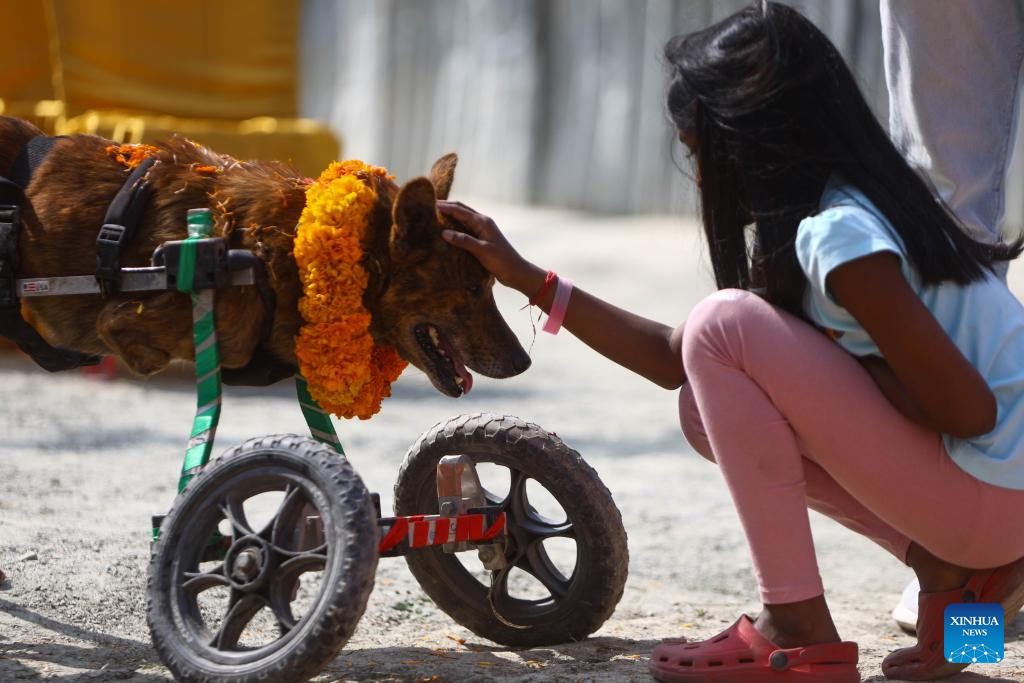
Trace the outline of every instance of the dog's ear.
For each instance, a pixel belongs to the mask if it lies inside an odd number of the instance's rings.
[[[393,224],[390,240],[391,249],[395,252],[407,251],[428,244],[432,234],[440,234],[440,221],[437,211],[435,189],[430,179],[420,177],[410,181],[401,188],[393,205]]]
[[[436,161],[429,172],[428,177],[432,184],[435,190],[437,199],[447,200],[454,178],[455,168],[458,161],[458,156],[452,152],[443,156]]]

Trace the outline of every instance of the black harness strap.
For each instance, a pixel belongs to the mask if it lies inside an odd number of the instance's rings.
[[[17,237],[20,225],[20,205],[23,195],[20,187],[6,178],[0,178],[0,309],[5,310],[19,305],[15,289],[15,281],[18,265]]]
[[[9,180],[22,189],[23,193],[27,188],[35,169],[39,167],[54,145],[66,136],[51,136],[42,135],[31,138],[16,158],[9,172]]]
[[[99,357],[50,345],[35,329],[24,320],[16,290],[16,278],[19,265],[18,240],[21,224],[21,207],[26,200],[25,191],[31,179],[32,171],[41,163],[58,138],[39,136],[31,139],[15,160],[10,173],[11,179],[0,177],[0,334],[12,341],[41,367],[51,373],[99,363]]]
[[[265,263],[249,250],[229,250],[228,257],[234,268],[249,267],[253,269],[255,282],[264,310],[260,340],[248,363],[240,368],[222,368],[221,373],[222,380],[225,385],[258,386],[267,386],[294,375],[297,369],[292,365],[280,360],[268,350],[267,343],[272,333],[276,306],[276,294],[268,283]]]
[[[117,293],[119,283],[122,253],[126,244],[131,241],[149,201],[152,191],[147,175],[156,160],[148,157],[134,169],[109,206],[102,226],[97,237],[96,248],[97,264],[96,277],[104,297]]]

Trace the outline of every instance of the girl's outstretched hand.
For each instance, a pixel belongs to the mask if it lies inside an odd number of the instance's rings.
[[[445,229],[441,236],[449,243],[467,251],[477,258],[483,266],[501,283],[524,293],[536,289],[535,280],[540,269],[526,261],[512,246],[504,236],[492,219],[459,202],[438,201],[437,206],[440,213],[461,225],[467,232]],[[539,275],[543,281],[543,271]]]
[[[683,328],[676,330],[618,308],[576,287],[571,290],[571,297],[565,310],[564,327],[597,352],[665,388],[676,389],[686,380],[680,349]],[[546,312],[550,311],[556,288],[550,288],[542,295],[546,272],[522,257],[507,241],[493,220],[458,202],[439,201],[437,205],[439,212],[466,231],[444,229],[441,235],[447,242],[470,253],[501,283],[537,300],[533,302]]]

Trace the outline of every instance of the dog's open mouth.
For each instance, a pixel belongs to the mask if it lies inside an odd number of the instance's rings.
[[[470,392],[473,382],[472,376],[449,341],[438,328],[430,324],[420,324],[413,329],[417,342],[433,366],[438,380],[444,391],[450,396],[457,397]]]

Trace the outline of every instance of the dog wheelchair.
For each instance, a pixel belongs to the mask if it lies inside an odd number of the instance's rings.
[[[225,238],[213,237],[208,209],[189,211],[187,240],[163,243],[149,268],[119,268],[111,281],[122,292],[180,291],[192,298],[197,407],[173,506],[167,514],[153,517],[147,616],[153,643],[165,664],[179,681],[301,681],[313,676],[334,658],[355,630],[372,590],[378,557],[404,556],[415,579],[442,611],[479,636],[516,648],[580,640],[601,627],[621,598],[628,565],[626,537],[618,509],[594,470],[554,434],[514,417],[489,414],[462,415],[432,426],[408,450],[394,489],[394,516],[382,517],[378,495],[369,493],[348,460],[331,420],[310,395],[303,377],[295,376],[297,399],[312,436],[282,435],[253,438],[210,462],[221,407],[222,383],[214,305],[217,289],[246,285],[264,286],[261,261],[248,251],[228,250]],[[14,280],[18,298],[101,293],[95,275]],[[554,540],[574,546],[574,560],[558,563],[549,551]],[[540,593],[519,590],[517,575],[530,577]]]

